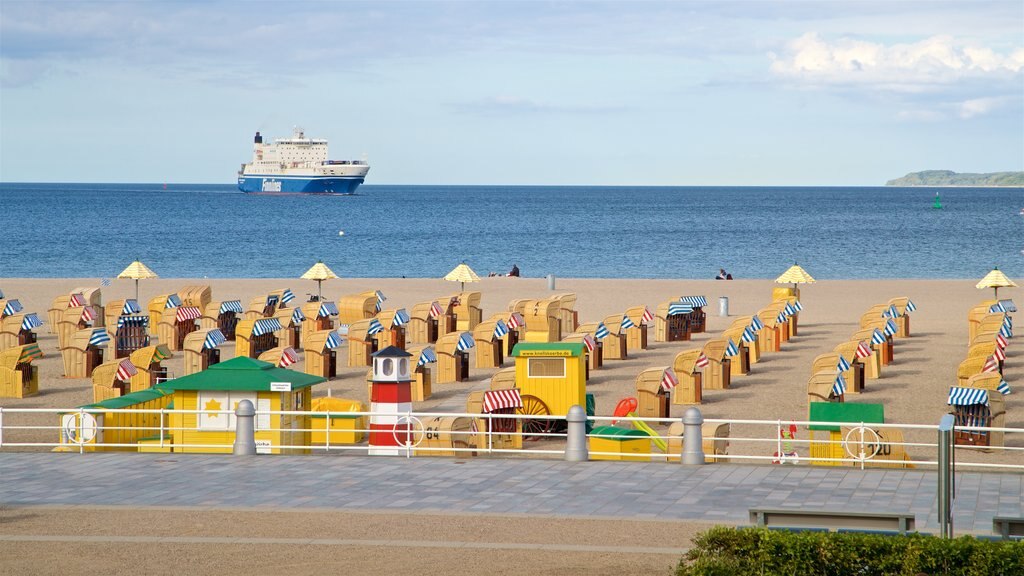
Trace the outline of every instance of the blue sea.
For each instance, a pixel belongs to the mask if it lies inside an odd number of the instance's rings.
[[[1012,277],[1024,277],[1024,188],[758,187],[605,187],[415,186],[365,185],[352,197],[244,195],[232,185],[74,184],[0,184],[0,190],[0,277],[112,277],[137,257],[164,277],[297,277],[319,258],[344,277],[439,277],[464,260],[483,276],[492,271],[504,273],[516,262],[524,276],[639,278],[712,278],[721,267],[738,278],[773,278],[797,261],[819,279],[892,278],[979,278],[997,265]],[[937,191],[945,208],[931,208]]]

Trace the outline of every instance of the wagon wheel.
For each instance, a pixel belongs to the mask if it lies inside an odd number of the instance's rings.
[[[549,419],[524,419],[522,426],[524,437],[528,437],[534,439],[539,439],[543,436],[534,436],[537,434],[545,434],[554,431],[556,421]],[[550,411],[545,403],[540,399],[530,395],[521,395],[522,403],[522,407],[516,409],[516,414],[531,416],[536,416],[549,415]]]

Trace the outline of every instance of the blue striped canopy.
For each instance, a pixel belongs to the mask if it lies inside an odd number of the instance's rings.
[[[122,308],[121,314],[124,315],[137,314],[141,312],[141,309],[138,303],[135,299],[126,299]]]
[[[704,296],[683,296],[679,298],[681,302],[689,304],[695,308],[699,308],[706,307],[708,303]]]
[[[849,370],[851,368],[851,364],[846,360],[844,356],[839,355],[837,366],[837,371],[842,372]]]
[[[802,311],[802,305],[799,300],[794,300],[793,305],[797,312]]]
[[[998,301],[1002,308],[1006,312],[1014,313],[1018,311],[1012,299],[1006,299]]]
[[[735,356],[739,354],[739,349],[737,345],[733,342],[730,337],[727,342],[725,353],[726,356]]]
[[[788,320],[784,312],[780,312],[776,318],[776,323],[784,323]]]
[[[376,290],[375,293],[376,301],[375,308],[377,312],[381,311],[383,302],[387,300],[386,296],[379,290]]]
[[[744,329],[741,338],[742,342],[751,343],[757,341],[757,336],[755,332],[750,325]]]
[[[1004,316],[1003,325],[1008,327],[1012,329],[1013,325],[1012,317],[1008,315]]]
[[[404,308],[396,310],[392,323],[392,327],[402,326],[410,322],[410,317],[407,311]]]
[[[43,322],[39,318],[36,313],[31,313],[24,315],[22,324],[21,325],[21,330],[32,330],[43,325]]]
[[[909,298],[906,306],[904,311],[908,313],[916,311],[916,306]]]
[[[281,330],[283,329],[278,318],[265,318],[263,319],[257,319],[254,324],[252,334],[254,336],[259,336]]]
[[[871,339],[872,343],[879,345],[885,343],[887,340],[885,334],[876,328],[873,331]]]
[[[212,349],[226,341],[226,338],[222,332],[218,329],[212,329],[207,334],[203,345],[203,349]]]
[[[460,337],[457,344],[456,349],[459,351],[466,351],[475,346],[475,341],[469,333],[463,333]]]
[[[1011,389],[1009,385],[1005,380],[1001,380],[997,387],[997,391],[998,391],[1003,395],[1007,395],[1011,393]]]
[[[23,307],[20,302],[16,299],[8,300],[3,310],[3,315],[6,316],[15,314],[23,310]]]
[[[294,324],[299,324],[305,320],[306,318],[304,314],[300,308],[296,307],[293,310],[291,317],[291,322]]]
[[[428,363],[433,363],[437,362],[437,357],[433,347],[425,347],[421,353],[418,360],[417,366],[422,366]]]
[[[787,317],[790,316],[794,315],[796,313],[796,309],[789,303],[787,303],[783,310],[783,312]]]
[[[375,318],[370,319],[369,325],[367,331],[367,335],[374,335],[383,331],[384,329],[383,325]]]
[[[229,300],[221,303],[219,310],[219,314],[223,314],[228,312],[232,312],[238,314],[243,313],[241,302],[238,300]]]
[[[990,306],[989,311],[991,313],[997,313],[1001,312],[1005,314],[1006,310],[1003,305],[999,302]]]
[[[756,315],[752,317],[751,325],[756,332],[758,332],[764,328],[762,320]]]
[[[884,328],[883,333],[887,336],[891,336],[895,335],[898,331],[898,327],[893,319],[888,319]]]
[[[950,387],[947,405],[964,406],[979,404],[989,405],[988,390],[980,389],[961,387]]]
[[[149,323],[149,317],[144,315],[139,316],[119,316],[117,322],[117,327],[118,329],[124,326],[135,326],[148,327]]]
[[[606,326],[603,322],[599,322],[594,334],[594,337],[599,340],[609,336],[610,332]]]
[[[620,325],[620,330],[629,329],[635,327],[634,322],[626,315],[624,315]]]
[[[334,331],[329,333],[325,342],[324,349],[335,349],[339,347],[343,342],[341,335]]]
[[[1004,323],[999,330],[999,334],[1006,338],[1012,338],[1012,330]]]
[[[167,298],[165,304],[165,308],[167,309],[179,307],[183,304],[180,298],[177,294],[170,294]]]
[[[688,303],[680,302],[673,302],[669,304],[667,315],[671,316],[676,315],[684,315],[692,313],[694,309],[692,305]]]
[[[281,301],[284,305],[288,303],[295,299],[293,292],[289,289],[284,289],[281,297]]]
[[[109,335],[104,328],[96,328],[92,330],[88,344],[89,346],[98,347],[110,341],[111,339]]]
[[[833,385],[831,389],[831,393],[836,396],[841,396],[845,394],[846,388],[846,383],[844,378],[841,374],[837,374],[836,378]]]
[[[329,301],[321,302],[318,312],[318,317],[324,317],[332,315],[335,316],[339,315],[339,310],[334,302]]]
[[[503,337],[509,333],[509,329],[502,319],[497,320],[493,334],[493,339],[499,339]]]

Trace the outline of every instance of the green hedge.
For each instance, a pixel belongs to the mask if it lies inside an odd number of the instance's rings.
[[[677,576],[778,576],[806,575],[839,576],[908,575],[1018,576],[1024,574],[1024,541],[1009,542],[980,540],[967,536],[954,539],[943,539],[916,534],[897,536],[855,533],[805,532],[775,531],[762,529],[717,527],[700,534],[695,540],[695,546],[684,557],[676,571]]]

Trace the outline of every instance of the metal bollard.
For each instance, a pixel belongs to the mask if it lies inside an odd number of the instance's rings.
[[[691,407],[686,410],[682,419],[684,429],[683,436],[683,450],[681,456],[681,463],[687,465],[701,465],[705,464],[705,456],[703,451],[701,426],[704,420],[699,409],[695,407]]]
[[[569,410],[566,417],[567,425],[567,438],[564,459],[571,462],[580,462],[589,460],[586,431],[586,425],[587,417],[584,409],[578,405],[572,405]]]
[[[729,317],[729,301],[728,297],[719,297],[719,316],[724,317]]]
[[[250,400],[241,400],[235,410],[236,422],[235,440],[233,446],[233,455],[256,455],[256,446],[254,436],[254,427],[255,409]]]
[[[555,275],[551,274],[550,274],[546,276],[547,280],[547,284],[549,290],[555,290],[555,279],[556,281]]]
[[[954,416],[948,413],[940,419],[938,430],[938,463],[937,472],[938,476],[937,483],[938,487],[937,504],[940,527],[940,537],[945,538],[951,538],[953,531],[952,520],[953,464],[952,460]]]

